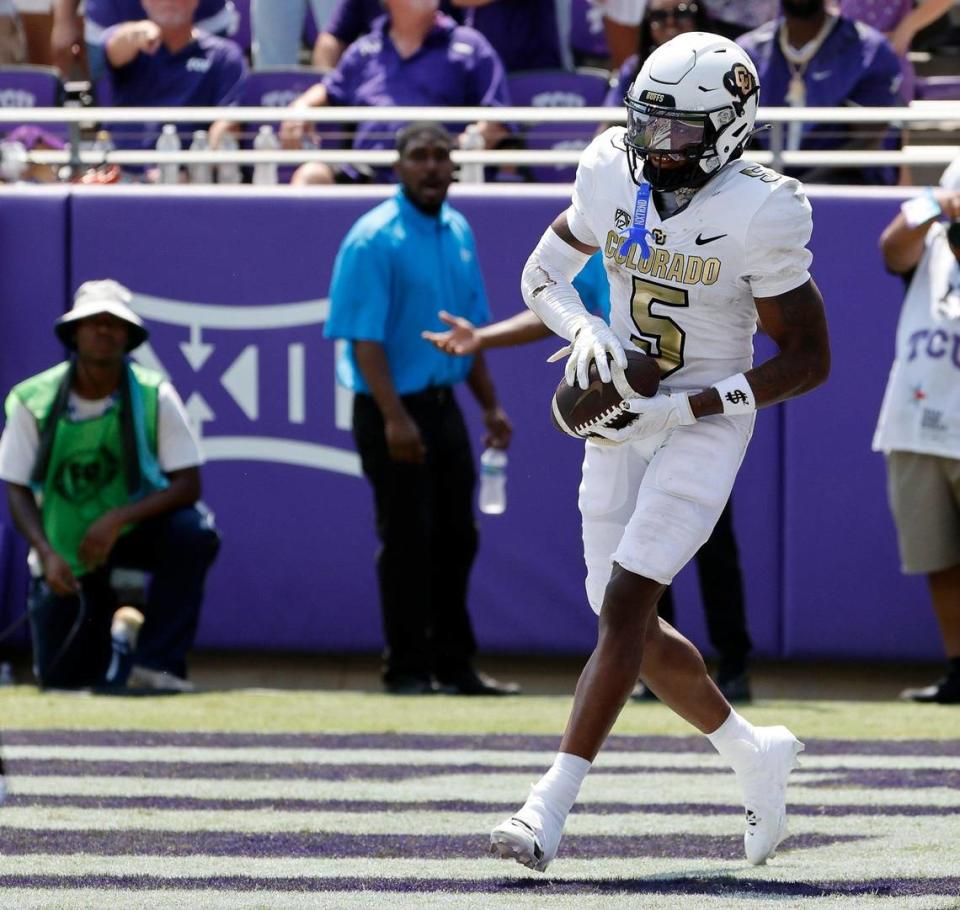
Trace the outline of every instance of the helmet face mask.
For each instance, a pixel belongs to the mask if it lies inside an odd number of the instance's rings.
[[[625,142],[631,176],[639,184],[642,176],[655,190],[665,191],[700,187],[728,161],[739,156],[752,133],[759,95],[759,85],[752,62],[737,45],[721,37],[704,33],[686,33],[662,45],[648,58],[624,100],[628,114]]]

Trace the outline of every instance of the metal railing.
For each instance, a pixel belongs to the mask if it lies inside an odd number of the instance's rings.
[[[395,151],[322,148],[219,151],[98,150],[82,146],[80,128],[94,124],[192,123],[205,124],[224,119],[236,124],[292,121],[314,123],[433,121],[464,124],[481,120],[509,123],[601,124],[626,122],[623,108],[603,107],[556,108],[534,107],[329,107],[304,109],[287,107],[123,108],[58,107],[54,108],[0,108],[0,129],[4,123],[69,124],[73,141],[67,150],[28,151],[29,160],[40,164],[94,166],[106,163],[135,166],[170,163],[229,164],[252,165],[259,163],[296,164],[315,161],[331,164],[391,165],[396,159]],[[905,108],[760,108],[757,122],[772,125],[770,151],[751,150],[744,158],[775,167],[847,167],[914,165],[946,165],[960,154],[960,144],[908,146],[899,150],[790,151],[784,148],[784,131],[792,122],[848,125],[877,124],[883,127],[905,128],[922,125],[940,130],[960,129],[960,101],[924,102]],[[455,149],[452,156],[456,164],[575,166],[581,150],[518,149],[470,151]]]

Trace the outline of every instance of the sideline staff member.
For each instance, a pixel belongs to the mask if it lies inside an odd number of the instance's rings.
[[[445,691],[468,695],[505,694],[518,690],[477,673],[471,665],[476,646],[466,604],[469,573],[478,547],[472,500],[476,477],[469,437],[452,386],[465,380],[482,409],[490,446],[507,448],[512,428],[501,407],[482,355],[451,359],[420,337],[422,330],[442,326],[436,314],[442,308],[480,323],[488,321],[488,307],[472,233],[464,217],[445,202],[453,171],[450,134],[438,124],[420,122],[407,125],[396,134],[398,193],[360,218],[345,237],[335,261],[326,336],[349,341],[338,367],[338,381],[355,392],[353,430],[363,469],[373,488],[380,549],[377,565],[386,648],[383,680],[388,691],[399,694],[424,694],[434,690],[436,681]]]
[[[16,385],[6,400],[7,423],[0,441],[0,476],[7,484],[8,503],[16,526],[32,546],[31,563],[34,573],[30,602],[35,671],[41,686],[72,687],[103,684],[111,659],[111,623],[118,605],[109,577],[115,567],[142,569],[153,573],[129,685],[144,688],[186,690],[186,656],[195,635],[206,574],[219,548],[219,538],[209,515],[199,502],[201,453],[177,392],[160,375],[129,361],[127,355],[148,338],[148,331],[130,307],[130,290],[111,280],[85,282],[76,293],[73,308],[56,322],[56,335],[73,352],[70,359]]]

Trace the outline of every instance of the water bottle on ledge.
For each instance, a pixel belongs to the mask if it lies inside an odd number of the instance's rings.
[[[477,124],[470,124],[458,139],[461,150],[468,151],[476,151],[485,149],[485,142],[482,134]],[[459,183],[484,183],[484,168],[482,164],[476,163],[462,163],[459,167]]]
[[[481,462],[479,502],[479,509],[483,514],[497,515],[502,514],[506,508],[506,467],[508,459],[505,450],[489,447],[481,454]]]
[[[221,163],[217,167],[217,184],[242,184],[243,178],[240,166],[236,164]],[[219,150],[225,152],[234,152],[238,150],[238,143],[235,135],[231,132],[227,130],[222,137],[219,144]]]
[[[274,185],[278,183],[278,164],[274,162],[263,162],[254,164],[252,183],[260,185]],[[280,149],[281,144],[271,124],[264,124],[260,128],[254,140],[253,146],[256,151],[270,151]]]
[[[181,150],[181,143],[175,124],[165,124],[156,144],[157,151],[164,152],[177,152]],[[162,184],[179,184],[180,166],[176,163],[160,163],[158,182]]]
[[[188,166],[189,180],[191,184],[209,184],[213,182],[213,167],[208,163],[193,163]],[[193,134],[190,150],[204,152],[210,150],[208,132],[204,129],[198,129]]]

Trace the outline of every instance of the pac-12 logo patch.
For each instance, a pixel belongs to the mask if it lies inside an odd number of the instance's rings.
[[[626,230],[630,225],[631,221],[631,217],[628,212],[622,209],[618,208],[615,215],[615,225],[617,230],[620,231]]]
[[[745,100],[751,96],[757,88],[757,82],[751,71],[744,64],[736,63],[723,79],[724,86],[734,97]]]

